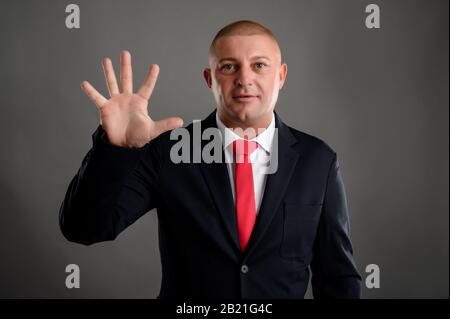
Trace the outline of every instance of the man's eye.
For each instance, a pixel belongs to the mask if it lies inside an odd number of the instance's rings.
[[[226,64],[222,65],[220,69],[224,71],[229,71],[233,70],[234,66],[233,64]]]
[[[262,69],[267,66],[265,63],[256,63],[255,65],[257,69]]]

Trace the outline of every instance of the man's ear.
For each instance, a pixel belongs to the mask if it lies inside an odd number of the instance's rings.
[[[211,69],[209,68],[205,68],[203,72],[203,75],[208,87],[211,88],[212,84],[212,82]]]
[[[287,65],[288,64],[284,63],[280,66],[279,75],[280,85],[279,89],[281,90],[285,82],[287,74]]]

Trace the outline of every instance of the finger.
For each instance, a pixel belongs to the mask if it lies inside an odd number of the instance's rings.
[[[121,54],[120,70],[121,72],[121,82],[122,92],[132,94],[133,87],[132,80],[132,74],[131,57],[130,53],[127,51],[122,51]]]
[[[155,122],[155,129],[157,133],[157,135],[159,135],[167,131],[175,129],[180,127],[183,125],[183,121],[181,118],[177,117],[170,117],[172,118],[168,118],[158,121]]]
[[[103,66],[104,74],[107,84],[108,90],[110,94],[111,97],[120,93],[119,90],[117,81],[112,63],[112,61],[108,58],[104,58],[103,61]]]
[[[157,64],[153,64],[149,70],[148,74],[147,74],[146,78],[137,93],[138,94],[147,100],[149,99],[152,93],[156,83],[158,77],[159,71],[159,67]]]
[[[107,102],[107,99],[100,94],[88,81],[84,81],[81,83],[81,87],[89,98],[90,100],[94,102],[99,109]]]

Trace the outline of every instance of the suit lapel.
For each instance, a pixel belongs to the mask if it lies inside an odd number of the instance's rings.
[[[278,130],[278,139],[274,138],[274,143],[278,141],[278,167],[276,172],[267,176],[266,184],[262,201],[255,225],[253,229],[247,249],[245,253],[247,256],[251,254],[263,236],[275,215],[287,189],[289,182],[298,160],[299,156],[298,152],[290,147],[298,141],[292,134],[287,126],[281,120],[275,112],[276,120],[276,127]]]
[[[231,241],[232,241],[234,248],[240,251],[235,212],[235,209],[227,166],[225,162],[225,156],[222,150],[222,163],[214,163],[207,164],[202,161],[200,164],[201,171],[210,190],[213,199],[216,205],[217,210],[224,224]],[[202,122],[202,131],[210,127],[217,127],[215,116],[216,112],[214,111]],[[202,149],[209,141],[202,141]]]

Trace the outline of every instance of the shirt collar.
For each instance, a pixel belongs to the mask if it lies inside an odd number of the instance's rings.
[[[264,150],[270,154],[275,130],[275,117],[272,111],[272,119],[268,127],[262,133],[251,139],[248,141],[254,141],[258,143]],[[238,139],[242,140],[243,138],[236,134],[230,129],[224,125],[224,124],[220,119],[216,111],[216,120],[217,126],[221,134],[224,147],[226,150],[233,141]]]

